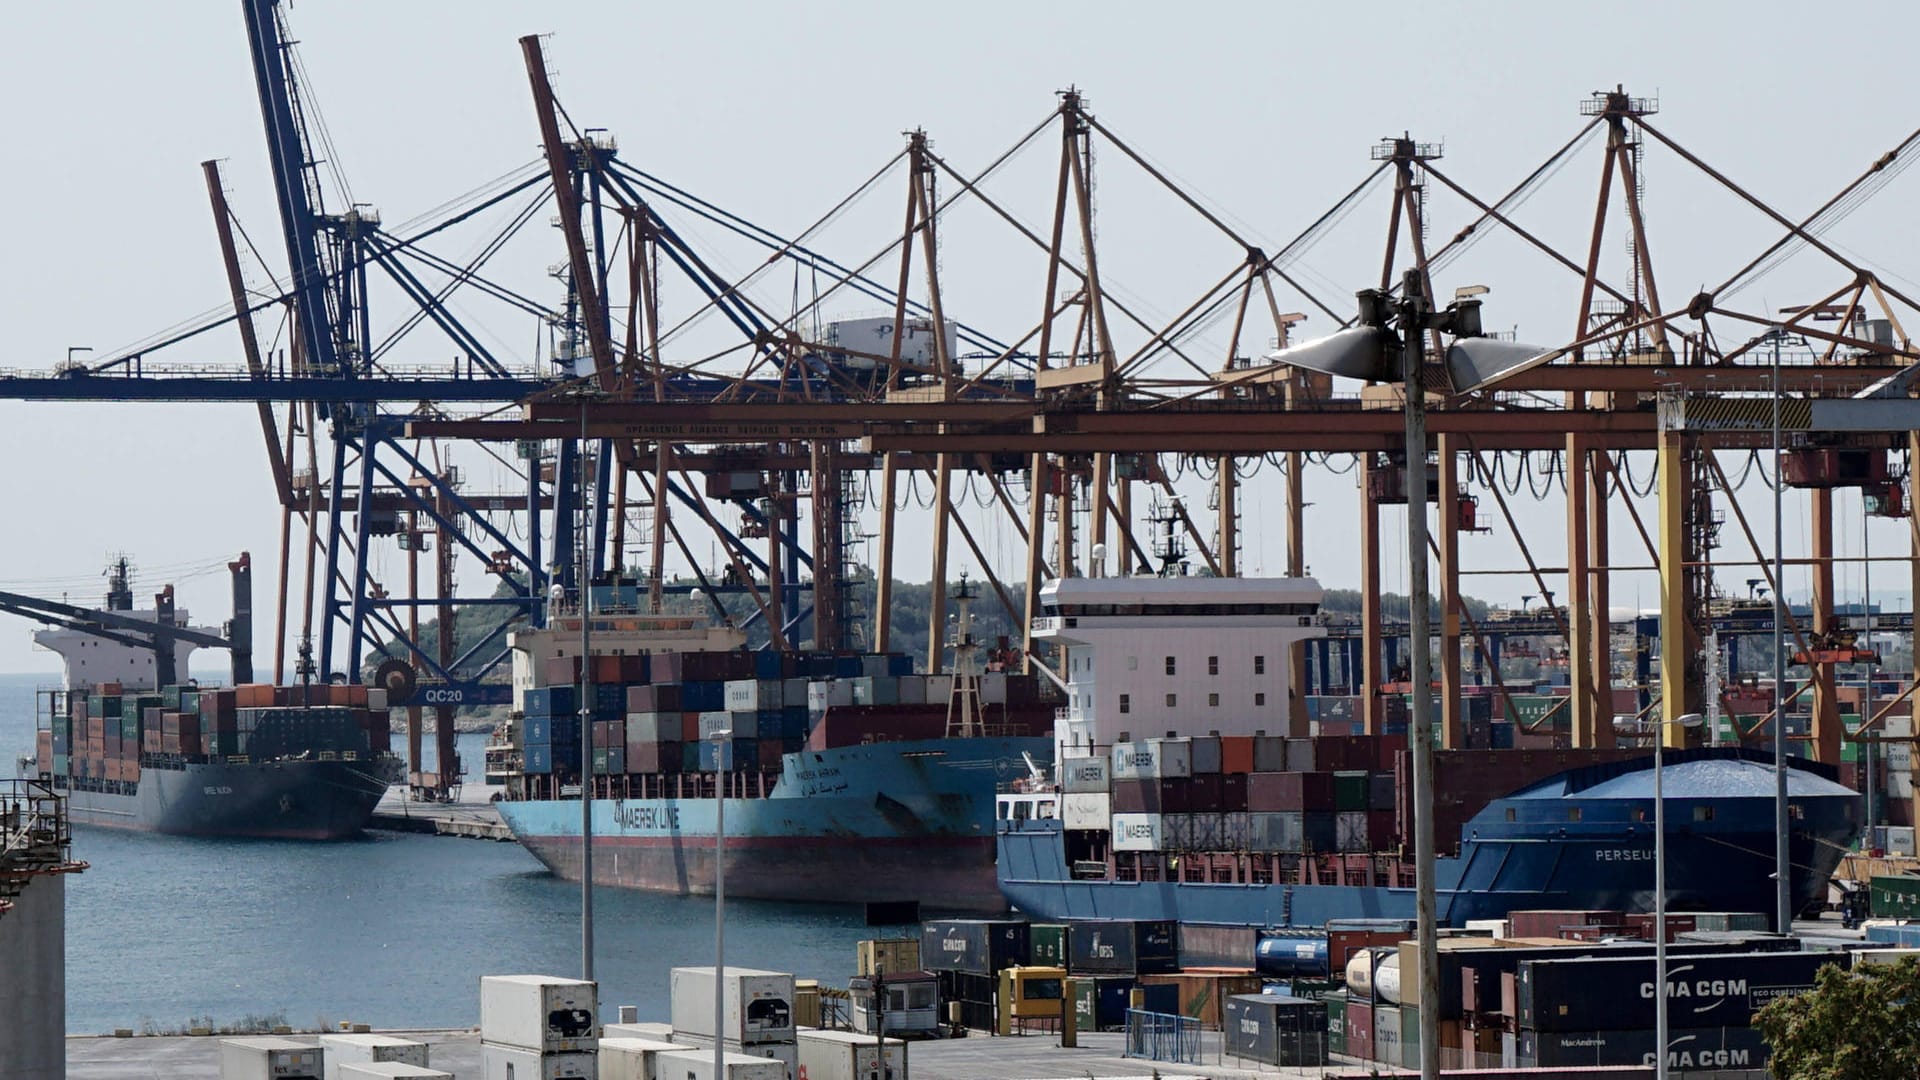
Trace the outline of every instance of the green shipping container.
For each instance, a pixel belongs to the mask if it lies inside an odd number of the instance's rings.
[[[1401,1017],[1401,1042],[1402,1058],[1401,1065],[1417,1070],[1420,1066],[1420,1047],[1419,1014],[1417,1006],[1404,1005],[1400,1007]]]
[[[1507,718],[1524,726],[1533,724],[1552,711],[1553,719],[1545,726],[1549,729],[1565,729],[1569,722],[1569,708],[1565,707],[1569,697],[1559,695],[1516,694],[1509,697],[1510,706]]]
[[[1068,978],[1066,982],[1066,990],[1075,1015],[1076,1030],[1083,1033],[1098,1031],[1097,1001],[1098,997],[1096,980],[1089,978]]]
[[[1328,1054],[1333,1055],[1347,1055],[1347,1043],[1345,1026],[1348,1001],[1348,994],[1343,990],[1326,994],[1324,999],[1327,1011],[1327,1026]]]
[[[1874,876],[1870,882],[1870,901],[1871,913],[1874,918],[1920,918],[1920,877],[1900,876]]]
[[[68,755],[62,754],[57,754],[53,756],[52,773],[56,775],[68,775],[69,759]]]
[[[1336,811],[1366,811],[1369,807],[1369,773],[1365,771],[1337,771],[1332,774],[1334,805]]]
[[[1029,927],[1030,955],[1029,963],[1034,966],[1064,967],[1066,963],[1065,951],[1067,926],[1056,924],[1035,924]]]

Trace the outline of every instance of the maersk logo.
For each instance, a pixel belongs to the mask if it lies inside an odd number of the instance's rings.
[[[1144,768],[1151,767],[1155,761],[1155,755],[1150,751],[1133,751],[1125,754],[1122,762],[1125,766],[1133,768]]]
[[[1131,822],[1123,825],[1121,831],[1122,839],[1151,839],[1155,832],[1153,825],[1146,823]]]

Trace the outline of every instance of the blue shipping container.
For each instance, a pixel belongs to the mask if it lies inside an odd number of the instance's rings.
[[[698,744],[699,758],[698,771],[730,771],[756,769],[758,765],[758,739],[736,738],[728,744],[719,744],[709,741],[703,741]],[[726,752],[726,759],[722,760],[723,747]]]
[[[544,775],[552,772],[553,758],[551,749],[546,746],[529,745],[525,748],[523,765],[525,773],[533,775]]]
[[[526,715],[557,716],[577,713],[578,700],[575,686],[561,685],[527,689],[524,693],[524,710]]]
[[[682,711],[695,712],[722,711],[725,707],[724,681],[695,681],[682,683]]]
[[[782,678],[782,654],[769,648],[753,652],[755,678],[765,680]]]
[[[888,658],[886,670],[888,675],[897,677],[914,674],[912,656],[901,654],[888,654]]]

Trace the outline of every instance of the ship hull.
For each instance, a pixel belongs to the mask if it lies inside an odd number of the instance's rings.
[[[993,797],[1000,784],[1025,771],[1022,754],[1049,755],[1050,739],[942,739],[877,744],[787,755],[780,780],[766,798],[726,798],[722,823],[720,801],[709,798],[596,799],[591,806],[595,883],[682,895],[712,894],[719,831],[724,823],[725,886],[729,897],[846,904],[915,901],[932,910],[993,914],[1007,909],[994,868]],[[524,847],[557,875],[577,881],[581,876],[581,809],[578,800],[501,801],[497,809]]]
[[[330,761],[278,761],[246,764],[192,763],[176,768],[145,767],[137,785],[114,785],[132,791],[89,790],[82,781],[66,780],[69,814],[75,824],[173,835],[273,839],[332,840],[354,837],[367,825],[387,785],[362,763]]]

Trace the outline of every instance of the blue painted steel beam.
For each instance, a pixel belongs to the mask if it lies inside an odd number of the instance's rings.
[[[338,578],[340,549],[342,502],[339,496],[345,475],[345,455],[351,440],[336,433],[334,449],[327,528],[324,588],[327,598],[322,608],[322,624],[319,654],[320,675],[324,681],[332,675],[332,649],[334,622],[339,616],[337,601],[333,600],[333,590]]]
[[[524,565],[530,564],[527,554],[489,522],[455,489],[445,484],[443,480],[398,442],[389,428],[398,428],[397,424],[382,421],[380,439],[421,475],[429,481],[435,489],[451,501],[458,512],[472,521],[492,540],[502,546],[510,556]],[[430,502],[411,493],[411,485],[381,464],[380,469],[418,505],[437,521],[447,525],[473,553],[484,561],[490,560],[491,554],[478,547],[454,523],[445,521]],[[510,582],[517,589],[524,587]]]
[[[472,358],[480,362],[490,376],[497,377],[506,376],[507,370],[475,336],[445,311],[441,296],[434,293],[386,248],[375,244],[375,259],[425,315]]]

